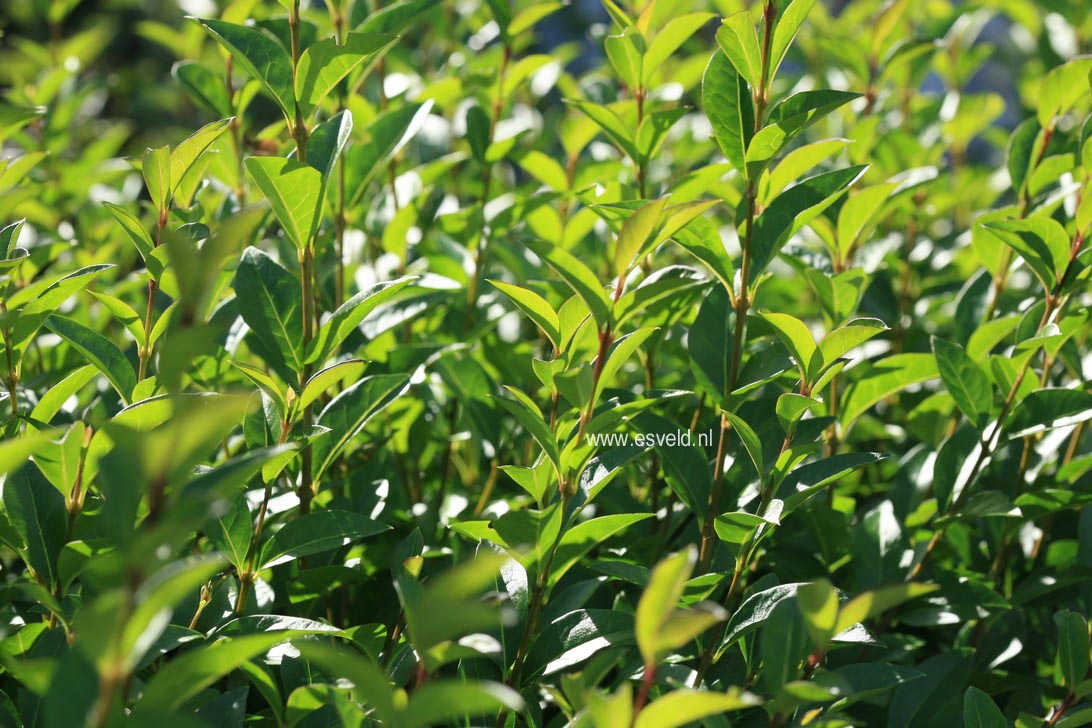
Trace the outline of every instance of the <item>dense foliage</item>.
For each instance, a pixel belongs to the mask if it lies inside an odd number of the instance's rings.
[[[470,725],[523,726],[1074,726],[1092,724],[1089,613],[1092,608],[1092,388],[1088,385],[1092,184],[1092,18],[1087,0],[754,0],[583,3],[426,0],[163,2],[32,0],[3,4],[0,64],[0,427],[0,723],[13,726]]]

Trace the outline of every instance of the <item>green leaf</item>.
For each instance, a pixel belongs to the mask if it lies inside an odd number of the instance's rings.
[[[968,688],[964,694],[963,709],[964,728],[1006,728],[1009,724],[1004,715],[986,692],[972,686]]]
[[[282,369],[284,378],[290,381],[294,379],[289,373],[297,374],[303,370],[304,358],[302,350],[303,326],[301,308],[301,287],[297,278],[260,250],[250,247],[245,250],[235,275],[234,286],[242,318],[262,343],[267,351],[278,355],[279,359],[269,363]]]
[[[144,260],[147,261],[155,247],[154,242],[138,218],[126,209],[109,202],[104,202],[104,204],[121,226]]]
[[[331,388],[337,384],[351,378],[355,378],[362,374],[366,366],[366,362],[357,359],[338,362],[316,373],[308,379],[295,405],[298,410],[302,410],[309,406]]]
[[[172,165],[170,148],[165,146],[157,149],[147,149],[142,159],[142,172],[148,191],[153,203],[158,211],[162,212],[168,209],[173,187],[171,173]]]
[[[536,324],[559,352],[563,352],[563,343],[561,339],[560,324],[557,314],[547,301],[533,291],[511,284],[489,279],[489,283],[499,290],[507,297]]]
[[[584,521],[573,526],[564,533],[554,558],[554,565],[550,575],[551,583],[555,583],[590,550],[607,539],[652,516],[649,512],[640,514],[622,514],[606,515]]]
[[[694,723],[705,717],[737,711],[759,705],[760,701],[754,696],[733,687],[726,693],[684,688],[674,690],[655,700],[642,710],[634,723],[634,728],[676,728]]]
[[[375,535],[391,528],[355,512],[335,510],[329,510],[309,514],[293,520],[274,533],[264,547],[261,560],[263,569],[301,557],[339,548],[359,539]]]
[[[523,707],[523,700],[517,692],[506,686],[495,682],[474,682],[459,680],[431,680],[414,691],[403,716],[403,724],[409,728],[450,723],[455,716],[466,718],[473,716],[495,715],[498,710],[520,711]]]
[[[830,639],[834,635],[839,608],[839,599],[831,583],[824,578],[813,582],[802,585],[797,592],[797,603],[815,647],[820,650],[825,649]]]
[[[756,280],[761,273],[779,253],[788,240],[838,199],[867,169],[863,165],[823,173],[808,177],[779,195],[756,219],[752,239],[752,257],[751,280]]]
[[[364,131],[364,137],[361,142],[350,147],[346,154],[346,187],[352,191],[351,199],[354,203],[361,198],[366,187],[382,172],[386,169],[389,162],[420,130],[426,121],[433,106],[432,100],[421,103],[409,104],[385,112],[375,117]]]
[[[848,387],[842,400],[840,421],[844,424],[852,423],[876,403],[914,384],[920,383],[939,376],[935,357],[929,354],[912,353],[893,355],[862,368],[860,374]]]
[[[613,646],[632,645],[634,620],[632,615],[624,612],[606,609],[579,609],[563,615],[544,627],[536,637],[528,653],[524,666],[526,677],[533,679],[543,675],[551,675],[586,660],[595,653]]]
[[[248,551],[253,533],[253,518],[248,506],[246,497],[238,491],[231,500],[226,512],[212,520],[203,530],[213,547],[223,555],[237,570],[245,568]]]
[[[310,639],[301,639],[294,644],[308,661],[317,665],[330,675],[335,675],[352,683],[357,694],[361,696],[366,704],[375,711],[375,715],[386,725],[397,725],[399,717],[395,706],[393,689],[386,674],[358,651],[342,648],[325,641],[317,641]]]
[[[505,388],[511,397],[502,396],[496,397],[495,401],[507,410],[527,431],[541,447],[556,469],[559,479],[561,475],[561,469],[560,450],[555,435],[550,429],[537,405],[522,391],[514,387],[506,386]]]
[[[527,240],[527,247],[537,256],[545,261],[566,282],[588,307],[600,328],[605,327],[610,321],[611,304],[603,287],[592,272],[586,265],[563,248],[538,240]]]
[[[845,104],[860,96],[854,93],[829,90],[817,90],[797,93],[780,102],[770,112],[766,125],[754,135],[747,148],[745,157],[750,179],[757,179],[761,173],[789,142],[809,126]]]
[[[667,198],[661,198],[639,208],[628,217],[618,234],[614,258],[614,274],[623,279],[636,261],[638,255],[652,237],[660,221]]]
[[[310,247],[321,216],[324,182],[322,173],[313,167],[291,159],[272,157],[250,157],[245,160],[246,168],[270,204],[279,222],[292,242],[301,250]]]
[[[799,611],[788,604],[782,604],[773,610],[762,630],[759,643],[763,666],[761,678],[767,689],[771,694],[777,695],[800,674],[800,666],[807,652],[807,631],[801,628],[802,617]]]
[[[635,137],[630,125],[626,123],[621,116],[609,107],[588,102],[576,101],[570,101],[570,103],[598,125],[601,130],[627,155],[632,159],[636,160],[641,156],[637,148]]]
[[[734,342],[734,311],[725,289],[718,287],[711,290],[701,305],[694,323],[689,332],[687,342],[691,369],[700,386],[719,403],[724,402],[730,393],[730,364]]]
[[[317,424],[330,428],[333,434],[312,445],[316,461],[315,478],[321,476],[334,462],[351,441],[355,440],[374,415],[381,411],[409,389],[409,376],[401,374],[376,374],[362,379],[344,390],[330,401],[317,417]]]
[[[632,88],[637,88],[643,76],[642,60],[645,47],[644,39],[635,27],[623,28],[622,34],[606,36],[603,41],[605,54],[623,83]]]
[[[1061,277],[1069,261],[1070,239],[1064,228],[1056,220],[1046,217],[1037,217],[1026,219],[989,222],[984,224],[985,228],[993,233],[1004,243],[1017,252],[1038,278],[1045,292],[1050,293]]]
[[[831,366],[839,359],[855,348],[879,334],[890,329],[879,319],[862,318],[852,320],[832,331],[827,334],[820,343],[818,349],[819,357],[814,359],[809,368],[809,376],[813,377],[817,375],[823,370]]]
[[[638,602],[635,615],[635,631],[637,644],[646,666],[655,666],[672,649],[679,645],[664,643],[663,630],[674,613],[696,562],[696,554],[693,548],[688,548],[661,561],[652,571],[649,581]]]
[[[205,66],[193,61],[181,61],[172,67],[172,74],[177,81],[189,91],[192,96],[202,103],[218,117],[229,117],[232,112],[232,104],[222,78],[217,76]]]
[[[1058,640],[1058,648],[1057,657],[1065,687],[1072,691],[1086,679],[1090,663],[1090,646],[1088,622],[1082,615],[1068,610],[1061,610],[1054,615],[1054,621],[1057,628]]]
[[[765,82],[762,73],[762,52],[757,32],[748,11],[740,11],[725,18],[721,27],[717,30],[716,39],[719,46],[739,75],[753,88],[759,88]]]
[[[905,602],[935,591],[939,588],[936,584],[905,583],[888,586],[861,594],[845,603],[840,610],[835,627],[835,633],[841,632],[857,623],[879,616],[888,610],[900,605]]]
[[[968,356],[962,348],[933,336],[932,345],[939,374],[946,388],[960,409],[978,430],[982,431],[989,422],[993,396],[992,384],[986,372]]]
[[[168,662],[146,683],[141,697],[133,711],[134,719],[149,720],[178,709],[209,685],[238,668],[244,663],[264,653],[278,643],[285,640],[284,633],[266,633],[221,640],[213,644],[199,648],[176,657]]]
[[[334,39],[323,40],[309,46],[300,57],[295,76],[295,96],[301,117],[308,118],[336,85],[351,72],[361,65],[372,66],[397,39],[388,35],[361,33],[349,33],[344,44],[339,46]]]
[[[1051,70],[1041,82],[1037,110],[1039,124],[1045,128],[1054,126],[1056,117],[1066,113],[1083,97],[1089,93],[1089,74],[1092,69],[1092,56],[1085,55],[1074,58]]]
[[[738,74],[725,54],[717,51],[710,60],[702,79],[702,94],[704,109],[711,125],[717,144],[727,160],[745,177],[748,173],[745,161],[746,151],[754,134],[754,111],[750,89],[743,77]]]
[[[46,323],[47,328],[67,341],[102,372],[110,383],[126,403],[130,401],[136,382],[136,374],[130,362],[114,343],[97,332],[63,316],[53,315]]]
[[[780,12],[773,33],[770,54],[770,78],[774,77],[785,57],[790,46],[798,31],[814,4],[816,0],[791,0]]]
[[[645,52],[643,63],[642,85],[647,87],[652,81],[656,73],[677,49],[714,17],[714,13],[700,12],[694,12],[673,17],[658,31]]]
[[[351,112],[344,110],[333,116],[317,126],[311,133],[306,143],[307,157],[307,163],[319,171],[322,175],[324,180],[328,179],[333,172],[336,164],[343,153],[353,128],[353,118]]]
[[[722,414],[731,422],[733,430],[737,433],[754,465],[760,481],[765,473],[765,466],[762,442],[753,429],[740,417],[727,411]]]
[[[247,73],[260,82],[262,86],[278,104],[289,124],[294,123],[296,108],[294,96],[292,61],[287,51],[275,40],[258,29],[214,19],[192,19],[204,26],[214,39],[224,47]]]
[[[4,483],[2,498],[6,516],[24,544],[21,554],[28,566],[48,584],[56,584],[58,577],[58,558],[65,543],[67,518],[64,499],[60,492],[50,484],[33,464],[27,463],[18,470],[9,474]],[[5,448],[6,454],[11,455],[11,448]]]
[[[310,364],[323,362],[335,353],[340,344],[363,322],[365,318],[383,304],[388,302],[407,286],[417,279],[414,275],[385,282],[378,283],[366,290],[357,293],[336,309],[327,321],[322,324],[308,348],[304,362]]]
[[[1092,393],[1078,389],[1069,389],[1048,387],[1030,393],[1019,401],[1005,425],[1010,438],[1022,437],[1055,428],[1074,425],[1092,418]]]
[[[174,148],[170,153],[169,163],[170,167],[169,188],[171,195],[186,175],[201,156],[217,138],[229,128],[233,119],[229,118],[207,124]]]
[[[797,363],[803,381],[809,381],[811,363],[815,355],[817,348],[813,335],[806,325],[798,319],[788,314],[765,312],[760,314],[773,328],[775,333],[788,350],[790,354]]]

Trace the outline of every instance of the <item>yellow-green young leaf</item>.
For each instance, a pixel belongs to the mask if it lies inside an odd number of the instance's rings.
[[[270,204],[278,220],[291,241],[300,249],[309,248],[320,218],[324,187],[322,173],[310,166],[291,159],[272,157],[250,157],[245,160],[246,168]]]
[[[226,49],[244,70],[257,80],[270,96],[277,102],[289,124],[293,123],[296,111],[293,88],[293,74],[291,58],[285,48],[270,36],[254,28],[214,19],[193,19],[199,23]]]
[[[563,248],[538,240],[530,240],[526,243],[528,248],[547,263],[565,281],[587,306],[599,327],[603,327],[610,321],[611,304],[603,287],[594,274],[585,264]]]
[[[1057,658],[1065,687],[1072,691],[1086,679],[1090,663],[1090,643],[1088,622],[1082,615],[1068,610],[1061,610],[1054,615],[1058,638],[1058,647]]]
[[[168,209],[172,188],[171,167],[171,155],[169,147],[165,146],[157,149],[147,149],[142,160],[142,173],[151,199],[157,210],[162,212]]]
[[[352,683],[354,691],[375,713],[382,723],[389,725],[396,725],[399,718],[395,701],[394,689],[385,672],[381,670],[358,650],[336,646],[328,641],[319,641],[311,639],[301,639],[295,645],[303,656],[311,663],[323,669],[325,673],[337,676]]]
[[[636,28],[631,27],[623,30],[622,34],[609,36],[604,39],[604,50],[611,64],[623,82],[631,88],[637,88],[643,75],[642,62],[645,46],[644,39]]]
[[[797,593],[797,603],[816,649],[824,649],[833,635],[838,616],[839,600],[837,594],[829,581],[825,579],[822,579],[800,586]]]
[[[507,28],[507,35],[512,38],[529,30],[541,20],[564,7],[564,3],[555,1],[537,2],[516,12]]]
[[[777,20],[772,39],[770,58],[770,79],[776,74],[794,38],[814,4],[816,0],[792,0],[781,13]]]
[[[556,160],[544,153],[532,150],[522,155],[518,161],[519,165],[530,175],[556,192],[562,192],[569,189],[569,184],[566,172]]]
[[[356,359],[336,363],[314,374],[306,383],[296,403],[297,410],[303,410],[311,404],[336,384],[344,382],[349,379],[355,378],[362,374],[367,364],[363,360]]]
[[[1055,123],[1055,117],[1068,113],[1082,97],[1089,94],[1089,74],[1092,69],[1092,56],[1078,56],[1051,70],[1042,81],[1039,90],[1037,113],[1039,122],[1042,127],[1052,127]]]
[[[806,412],[820,404],[819,400],[792,392],[787,392],[780,395],[775,406],[775,412],[783,429],[787,434],[791,432],[796,423]]]
[[[170,190],[172,194],[193,165],[217,138],[230,126],[232,119],[229,118],[207,124],[175,147],[170,154]]]
[[[533,291],[500,281],[490,280],[488,281],[506,296],[538,326],[559,352],[563,350],[560,331],[560,324],[556,313],[547,301]]]
[[[663,628],[675,613],[677,605],[696,562],[696,554],[692,546],[661,561],[653,570],[648,583],[639,600],[635,615],[635,633],[639,650],[646,665],[656,665],[662,657],[676,646],[664,644],[661,635]]]
[[[846,257],[864,230],[880,214],[884,204],[898,185],[894,183],[885,183],[864,188],[848,196],[839,212],[837,224],[837,238],[841,255]]]
[[[390,35],[363,33],[350,33],[344,45],[337,45],[334,39],[326,39],[313,44],[300,57],[295,76],[295,96],[301,116],[307,118],[338,83],[356,68],[362,65],[369,67],[377,61],[396,40]]]
[[[402,724],[408,728],[417,728],[446,723],[454,716],[488,713],[493,714],[499,710],[518,711],[523,709],[523,700],[516,691],[505,685],[496,682],[453,680],[431,680],[414,690],[404,714]]]
[[[597,690],[590,692],[587,698],[587,709],[592,728],[630,726],[633,722],[633,703],[632,688],[629,682],[624,682],[614,694],[605,694]]]
[[[857,376],[847,389],[842,399],[840,420],[844,424],[850,424],[876,403],[914,384],[920,383],[938,376],[936,361],[933,355],[922,353],[911,353],[890,356],[878,362],[862,367],[863,371],[855,372]]]
[[[895,27],[904,15],[909,4],[910,0],[890,0],[879,13],[872,27],[871,53],[874,58],[878,58],[881,54],[887,41]]]
[[[649,86],[655,74],[679,47],[689,38],[715,16],[713,13],[701,12],[695,12],[673,18],[660,30],[649,44],[643,60],[643,70],[642,85]]]
[[[150,236],[138,218],[126,209],[109,202],[104,202],[104,204],[121,226],[129,239],[137,249],[143,259],[147,261],[155,246]]]
[[[658,636],[661,647],[665,649],[674,649],[682,646],[694,639],[715,624],[727,619],[727,612],[720,606],[712,602],[702,602],[689,609],[677,610],[671,614],[661,626]]]
[[[742,692],[733,686],[727,693],[684,688],[672,691],[654,701],[641,711],[634,724],[634,728],[676,728],[694,723],[707,716],[729,713],[758,705],[762,702],[750,693]],[[623,724],[610,723],[615,726]]]
[[[802,379],[807,382],[809,374],[809,368],[817,349],[814,338],[810,330],[802,321],[789,314],[762,312],[761,317],[770,324],[779,340],[783,343],[799,367]]]
[[[91,290],[91,295],[95,297],[128,331],[138,346],[143,346],[145,337],[144,324],[139,314],[128,304],[113,296]]]
[[[288,407],[284,388],[271,376],[259,367],[241,361],[231,361],[232,365],[257,386],[276,403],[280,417],[283,418],[287,416]]]
[[[634,263],[637,255],[652,236],[658,226],[667,198],[660,198],[637,209],[623,224],[617,238],[614,260],[615,274],[620,278],[624,277]]]
[[[759,187],[759,199],[763,204],[767,204],[788,185],[819,164],[839,152],[851,143],[849,139],[836,138],[815,142],[802,146],[786,154],[776,166],[765,173]]]
[[[905,602],[935,591],[939,587],[933,584],[905,583],[885,587],[864,593],[845,603],[840,610],[834,629],[835,635],[860,622],[877,616]]]
[[[570,103],[598,125],[601,130],[632,159],[638,159],[640,155],[637,148],[632,124],[628,124],[621,116],[610,107],[583,101],[571,101]]]
[[[852,320],[828,333],[819,344],[818,356],[813,355],[813,360],[809,366],[809,378],[813,378],[853,349],[877,335],[888,330],[888,326],[878,319],[863,318]]]
[[[703,213],[718,204],[722,200],[705,200],[673,205],[664,209],[661,215],[662,224],[659,230],[651,242],[646,244],[640,252],[638,258],[642,257],[644,253],[672,238],[698,218]]]
[[[756,29],[748,11],[740,11],[725,18],[721,27],[717,30],[716,39],[718,44],[740,76],[753,88],[758,88],[762,82],[762,51]]]

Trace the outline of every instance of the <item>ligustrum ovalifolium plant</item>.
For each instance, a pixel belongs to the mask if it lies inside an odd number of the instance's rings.
[[[431,727],[539,728],[1084,726],[1092,724],[1092,384],[1092,5],[1085,0],[581,0],[29,0],[0,7],[0,727]]]

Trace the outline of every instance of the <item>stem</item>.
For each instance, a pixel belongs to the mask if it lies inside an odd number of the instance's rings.
[[[656,670],[656,664],[645,662],[642,680],[633,707],[632,716],[634,723],[641,711],[646,704],[652,688],[655,684]]]
[[[479,287],[480,274],[484,269],[488,244],[489,232],[485,217],[485,211],[490,195],[492,179],[492,166],[485,161],[482,172],[481,227],[481,234],[478,245],[474,252],[474,264],[472,276],[468,284],[467,309],[464,331],[469,331],[473,322]],[[501,62],[498,66],[495,94],[488,133],[488,146],[493,142],[503,105],[503,86],[512,53],[511,48],[506,42],[503,46]]]
[[[153,346],[151,340],[151,335],[154,324],[154,302],[157,289],[157,284],[155,279],[149,271],[149,276],[147,292],[147,300],[144,324],[144,341],[138,352],[139,366],[138,381],[144,380],[147,372],[147,367],[153,352]],[[163,232],[168,222],[168,210],[160,210],[157,222],[156,238],[154,242],[156,249],[160,246]]]

